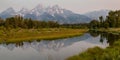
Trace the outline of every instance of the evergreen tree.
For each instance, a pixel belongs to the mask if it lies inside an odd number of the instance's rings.
[[[100,25],[99,21],[95,20],[92,20],[89,24],[90,24],[90,28],[95,29],[101,27],[98,25]]]
[[[103,23],[104,21],[103,16],[101,16],[99,17],[100,23],[100,27],[103,27]]]

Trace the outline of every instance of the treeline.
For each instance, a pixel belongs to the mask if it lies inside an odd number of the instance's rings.
[[[0,18],[0,27],[11,28],[18,28],[29,29],[36,28],[34,29],[41,28],[76,28],[74,29],[83,28],[88,28],[88,23],[83,23],[71,24],[65,23],[67,24],[61,24],[57,22],[53,21],[45,21],[33,20],[29,18],[28,20],[28,18],[24,19],[23,17],[19,16],[15,15],[17,16],[6,18],[5,20]]]
[[[24,18],[20,16],[16,16],[14,17],[7,18],[4,20],[0,18],[0,26],[8,28],[23,28],[27,29],[36,28],[52,28],[56,27],[56,28],[60,26],[61,25],[57,22],[51,21],[46,21],[48,22],[44,21],[33,20],[29,18],[30,19],[24,19]]]
[[[120,10],[116,10],[118,11],[110,11],[108,15],[108,17],[107,15],[105,20],[101,15],[99,18],[99,20],[93,20],[89,23],[89,25],[90,23],[89,28],[97,29],[95,28],[120,28]]]
[[[80,29],[84,28],[82,29],[88,28],[89,24],[87,23],[77,23],[75,24],[62,24],[61,26],[65,28],[70,28],[77,29],[81,28]]]
[[[60,28],[58,27],[67,28],[88,28],[92,29],[103,28],[120,28],[120,10],[116,10],[118,11],[110,11],[107,17],[106,15],[106,18],[104,18],[101,16],[100,15],[99,20],[93,20],[89,23],[85,23],[71,24],[59,24],[58,22],[52,21],[43,21],[33,20],[29,18],[26,18],[26,19],[20,16],[18,16],[7,18],[5,20],[0,18],[0,27],[11,28],[23,28],[27,29],[36,28]]]

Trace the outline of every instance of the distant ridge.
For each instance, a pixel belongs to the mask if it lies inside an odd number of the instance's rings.
[[[92,19],[99,19],[100,16],[103,16],[105,19],[108,14],[110,10],[100,10],[98,11],[94,11],[86,13],[84,15]]]

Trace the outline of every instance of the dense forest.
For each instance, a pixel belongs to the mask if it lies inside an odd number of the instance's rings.
[[[90,24],[89,27],[94,29],[99,28],[120,28],[120,10],[115,10],[117,11],[111,11],[108,13],[108,17],[107,15],[105,20],[101,15],[99,18],[99,20],[93,20],[88,24]]]
[[[27,29],[36,28],[45,28],[49,27],[54,28],[55,27],[59,27],[59,24],[57,22],[51,21],[47,21],[49,22],[43,21],[33,20],[29,18],[30,19],[24,19],[23,17],[19,16],[14,16],[16,17],[11,17],[4,20],[2,19],[0,19],[0,26],[2,26],[8,28],[23,28]]]
[[[33,20],[30,18],[26,18],[26,19],[18,15],[15,15],[17,16],[7,18],[5,19],[0,18],[0,27],[11,28],[17,28],[30,29],[35,28],[33,29],[42,28],[61,28],[59,27],[64,28],[87,28],[88,27],[88,23],[84,23],[70,24],[65,23],[67,24],[61,24],[55,21],[43,21],[37,20]]]

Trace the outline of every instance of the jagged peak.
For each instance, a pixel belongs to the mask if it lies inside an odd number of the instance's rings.
[[[28,11],[28,9],[23,7],[20,11]]]
[[[33,7],[33,11],[35,8],[36,10],[40,10],[45,8],[42,4],[38,4],[34,9]]]
[[[58,5],[53,5],[52,7],[60,8],[60,6]]]
[[[4,11],[11,11],[9,12],[14,11],[16,11],[11,7],[10,7]]]
[[[39,4],[35,7],[43,7],[43,4]]]
[[[35,13],[40,14],[38,13],[44,12],[42,11],[46,8],[41,4],[38,4],[36,7],[31,10],[30,9],[31,13]]]
[[[8,8],[4,11],[0,14],[7,13],[15,13],[16,11],[11,7]]]

